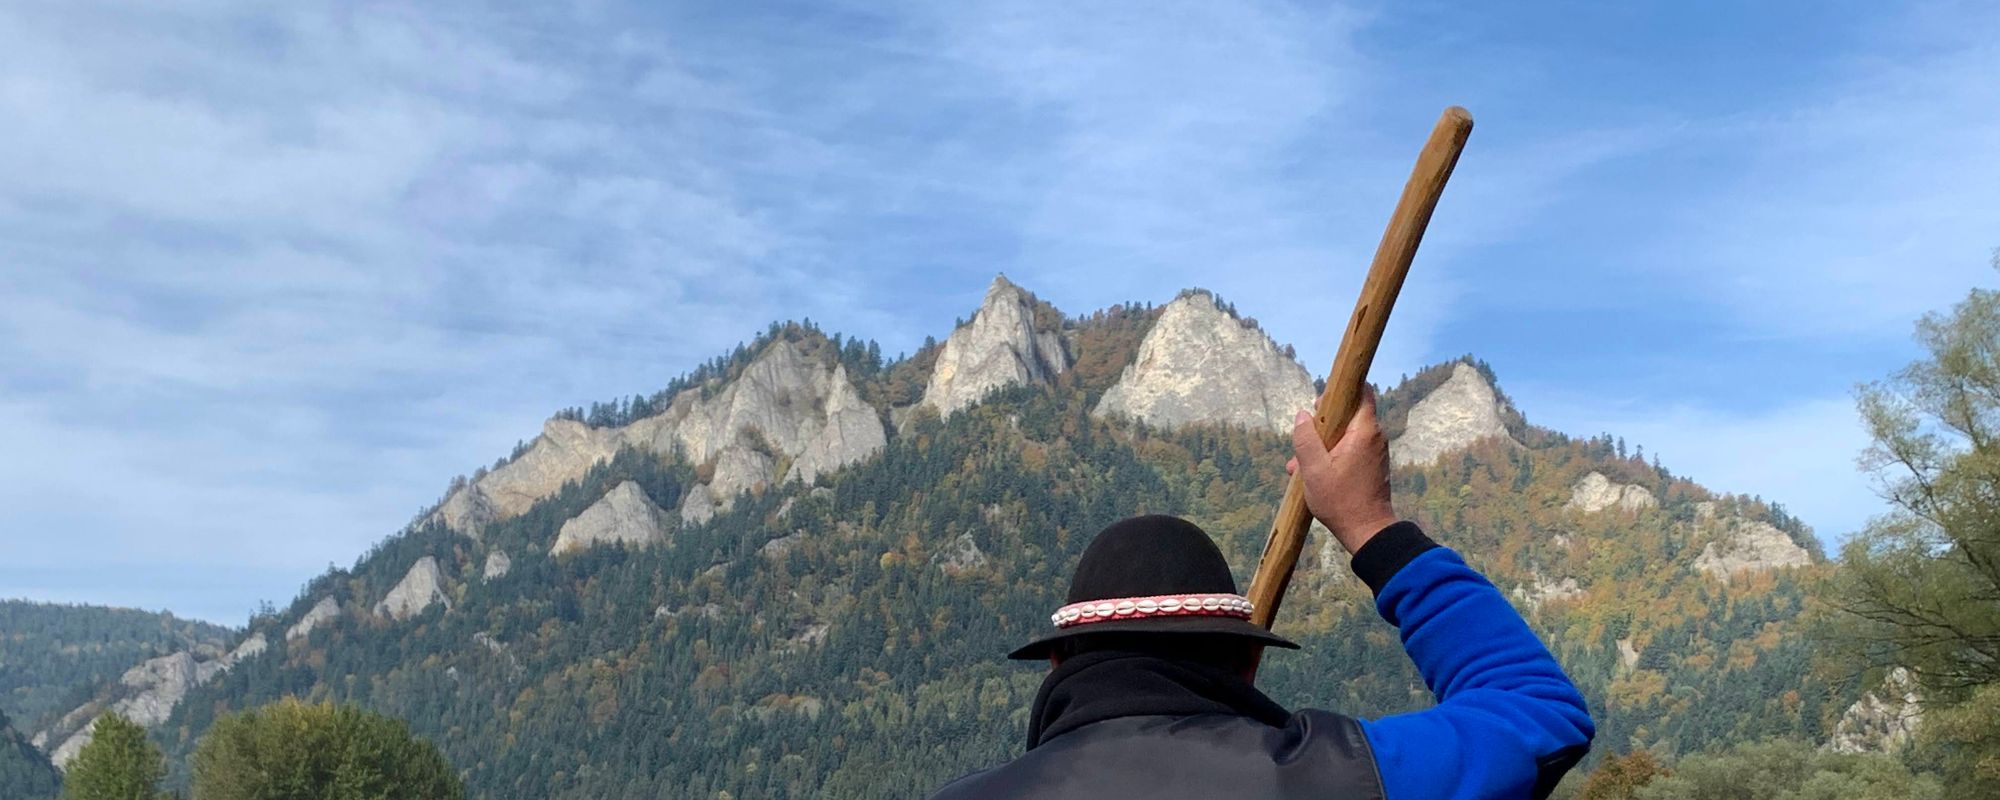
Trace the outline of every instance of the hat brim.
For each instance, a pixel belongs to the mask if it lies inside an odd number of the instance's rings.
[[[1185,618],[1114,619],[1073,626],[1035,640],[1011,652],[1007,658],[1018,660],[1042,660],[1048,658],[1055,643],[1074,637],[1098,633],[1139,633],[1169,635],[1205,634],[1238,636],[1266,646],[1299,650],[1298,645],[1246,620],[1230,617],[1183,617]]]

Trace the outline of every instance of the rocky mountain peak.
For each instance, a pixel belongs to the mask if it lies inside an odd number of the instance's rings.
[[[1054,331],[1036,331],[1036,300],[1003,276],[996,277],[970,322],[951,333],[940,351],[921,402],[946,416],[977,402],[995,390],[1012,385],[1046,383],[1070,366],[1061,337]]]
[[[1312,407],[1316,393],[1310,374],[1262,332],[1218,307],[1211,293],[1190,291],[1165,306],[1117,383],[1108,389],[1092,412],[1099,416],[1123,416],[1166,429],[1206,423],[1283,433],[1290,430],[1294,412]]]
[[[865,402],[842,365],[812,354],[798,343],[781,337],[765,345],[734,379],[723,385],[692,388],[675,395],[663,412],[616,427],[594,427],[571,419],[551,418],[533,444],[516,458],[452,493],[432,517],[451,529],[477,538],[483,525],[517,516],[626,447],[657,454],[679,451],[697,463],[716,465],[716,482],[697,489],[707,509],[682,510],[684,519],[696,520],[727,507],[741,491],[785,479],[814,483],[822,474],[870,457],[887,445],[887,433],[876,410]],[[778,476],[773,455],[791,458],[792,466],[784,476]],[[756,445],[768,445],[775,453],[760,452]]]
[[[1477,367],[1461,361],[1453,365],[1450,378],[1411,406],[1403,433],[1391,443],[1391,459],[1396,465],[1429,464],[1444,454],[1464,448],[1484,439],[1498,437],[1519,446],[1506,429],[1497,393]]]
[[[557,555],[603,544],[621,544],[633,547],[647,547],[666,542],[666,515],[635,482],[627,480],[619,484],[580,514],[564,523],[550,552]]]

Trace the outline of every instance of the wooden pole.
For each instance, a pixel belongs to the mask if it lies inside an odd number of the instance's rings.
[[[1358,406],[1362,389],[1389,317],[1429,221],[1471,131],[1474,121],[1466,110],[1455,105],[1444,111],[1419,155],[1375,255],[1316,408],[1315,427],[1330,449],[1339,439]],[[1289,481],[1248,595],[1254,606],[1252,621],[1267,629],[1271,629],[1301,551],[1312,518],[1305,502],[1301,476],[1294,474]]]

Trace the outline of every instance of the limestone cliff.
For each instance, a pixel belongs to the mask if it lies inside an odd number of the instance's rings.
[[[286,632],[287,641],[307,636],[317,626],[338,616],[339,612],[339,604],[331,597],[323,597]]]
[[[648,547],[666,542],[666,515],[635,482],[625,481],[616,486],[598,501],[561,526],[558,537],[550,552],[557,555],[601,544],[620,544],[632,547]]]
[[[242,660],[254,657],[268,649],[268,642],[261,632],[247,637],[227,655],[205,660],[185,651],[146,660],[123,673],[117,683],[57,721],[55,725],[35,736],[39,742],[60,741],[49,753],[51,763],[64,768],[92,738],[97,719],[107,712],[118,714],[149,730],[165,722],[189,691],[226,672]]]
[[[375,612],[402,621],[418,615],[434,604],[442,602],[449,610],[451,603],[443,588],[444,584],[442,573],[434,556],[425,556],[414,563],[398,584],[375,607]]]
[[[995,278],[970,322],[951,333],[940,351],[920,404],[933,407],[944,417],[979,401],[994,390],[1014,385],[1046,383],[1068,367],[1069,360],[1059,334],[1035,329],[1035,300],[1003,276]]]
[[[1595,513],[1614,507],[1624,512],[1633,512],[1658,507],[1658,500],[1649,490],[1639,485],[1615,483],[1600,472],[1591,471],[1572,486],[1572,495],[1565,508],[1586,513]]]
[[[1905,668],[1897,667],[1886,676],[1882,686],[1849,706],[1837,722],[1834,731],[1824,748],[1841,753],[1892,752],[1901,749],[1911,741],[1922,721],[1922,698],[1913,678]]]
[[[1697,529],[1713,536],[1694,560],[1692,568],[1725,583],[1735,574],[1805,566],[1812,562],[1811,553],[1793,541],[1785,532],[1766,522],[1750,520],[1736,516],[1714,519],[1712,503],[1702,503],[1706,510],[1698,510]]]
[[[1404,430],[1391,444],[1391,460],[1397,465],[1428,464],[1445,454],[1468,446],[1483,439],[1498,437],[1518,445],[1508,432],[1501,414],[1499,399],[1492,386],[1476,367],[1461,361],[1453,366],[1450,378],[1411,406]]]
[[[489,553],[483,564],[481,580],[490,581],[505,577],[511,570],[511,559],[504,550],[495,550]]]
[[[674,396],[663,412],[620,427],[593,427],[568,419],[551,419],[531,446],[514,459],[451,493],[431,518],[477,539],[484,525],[517,516],[626,447],[659,454],[679,451],[696,464],[716,464],[717,481],[708,498],[716,509],[725,509],[739,492],[782,479],[814,483],[822,474],[872,456],[886,445],[887,436],[878,413],[862,399],[843,366],[807,354],[798,344],[781,338],[768,344],[734,379],[722,385],[687,389]],[[784,476],[775,475],[777,461],[746,444],[763,442],[792,464]],[[683,512],[683,519],[705,518],[701,512]]]
[[[1294,412],[1312,407],[1316,393],[1310,374],[1262,332],[1217,307],[1212,294],[1190,291],[1166,306],[1140,345],[1137,355],[1092,411],[1096,416],[1123,416],[1167,429],[1194,424],[1216,424],[1283,433],[1290,431]]]

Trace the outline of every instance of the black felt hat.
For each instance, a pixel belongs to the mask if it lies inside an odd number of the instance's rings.
[[[1239,636],[1264,645],[1295,649],[1299,646],[1248,621],[1248,602],[1240,597],[1225,557],[1204,530],[1192,523],[1169,515],[1131,517],[1103,529],[1082,554],[1063,606],[1050,621],[1057,630],[1012,652],[1009,658],[1027,660],[1046,659],[1054,643],[1072,637],[1099,633],[1198,634]]]

